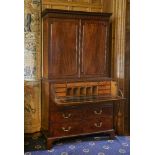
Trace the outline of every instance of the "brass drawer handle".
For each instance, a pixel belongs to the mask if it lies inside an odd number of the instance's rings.
[[[101,127],[102,126],[102,122],[98,123],[94,123],[94,126],[97,127]]]
[[[66,132],[70,131],[71,130],[71,126],[69,126],[67,130],[65,127],[62,127],[62,130]]]
[[[68,115],[65,115],[64,113],[62,114],[63,118],[68,119],[70,116],[71,118],[71,116],[70,112]]]
[[[102,111],[101,109],[98,113],[95,109],[94,114],[99,115],[103,112]]]

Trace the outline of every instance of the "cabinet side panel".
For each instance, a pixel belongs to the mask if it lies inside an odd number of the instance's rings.
[[[48,42],[49,38],[48,33],[48,22],[46,17],[44,20],[43,18],[43,76],[44,78],[48,78],[48,49],[49,51],[48,46]]]
[[[49,83],[47,82],[42,81],[42,117],[41,121],[42,125],[42,130],[48,130],[48,125],[49,111]]]

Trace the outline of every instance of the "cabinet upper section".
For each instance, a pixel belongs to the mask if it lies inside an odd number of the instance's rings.
[[[110,20],[110,13],[93,13],[81,12],[67,11],[53,10],[49,9],[44,11],[42,15],[43,17],[43,78],[54,79],[54,80],[61,79],[75,79],[103,77],[110,77],[111,68],[110,61],[109,42]]]

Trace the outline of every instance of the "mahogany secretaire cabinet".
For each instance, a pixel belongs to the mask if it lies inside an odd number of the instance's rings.
[[[114,135],[114,103],[115,103],[122,98],[118,96],[117,83],[111,79],[111,65],[109,46],[110,19],[111,13],[93,13],[81,12],[67,11],[47,9],[42,13],[43,25],[43,68],[42,91],[42,130],[46,137],[47,141],[47,148],[51,147],[53,141],[61,138],[78,136],[79,135],[85,135],[95,133],[108,133],[112,139]]]

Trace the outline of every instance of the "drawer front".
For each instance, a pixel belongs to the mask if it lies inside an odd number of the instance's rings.
[[[83,125],[81,122],[81,126],[83,126],[83,133],[85,133],[98,132],[103,131],[113,129],[113,118],[111,117],[106,117],[98,119],[94,120],[96,119],[85,121],[84,120]]]
[[[81,110],[77,110],[73,109],[75,110],[65,110],[58,112],[51,112],[51,121],[55,123],[68,122],[77,121],[75,120],[80,120],[82,115],[83,115],[83,111]]]
[[[51,131],[52,136],[57,137],[70,136],[91,133],[100,132],[104,132],[102,131],[113,129],[113,121],[112,117],[107,117],[103,118],[90,120],[86,120],[73,122],[59,123],[51,123],[51,128],[50,133]]]
[[[85,110],[85,112],[83,118],[87,119],[96,118],[105,117],[109,117],[113,116],[113,106],[93,106],[95,107],[90,107],[89,109],[89,107],[83,110]]]
[[[97,118],[106,117],[112,117],[113,115],[113,108],[112,104],[110,104],[106,106],[105,105],[95,106],[83,106],[74,108],[70,108],[62,109],[54,111],[51,111],[51,115],[50,120],[55,123],[66,122],[76,121],[81,120],[85,120]]]
[[[70,123],[53,123],[51,131],[52,136],[57,137],[61,137],[65,136],[74,135],[81,134],[82,132],[80,121],[77,123],[72,123],[74,122]]]

